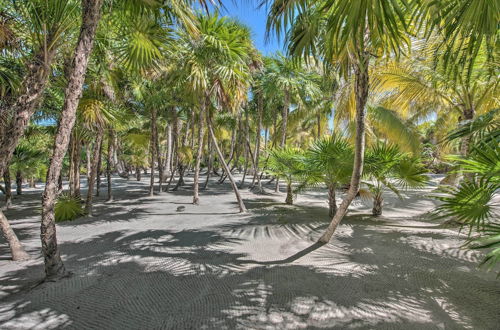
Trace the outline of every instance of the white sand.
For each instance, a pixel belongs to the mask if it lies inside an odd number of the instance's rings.
[[[376,219],[369,216],[370,206],[359,200],[340,227],[331,243],[318,248],[314,243],[328,223],[325,190],[319,190],[300,195],[294,206],[283,205],[285,194],[258,195],[242,190],[249,213],[239,215],[229,185],[211,184],[208,191],[201,191],[201,206],[191,206],[191,192],[189,188],[148,198],[146,189],[149,178],[145,177],[142,182],[117,179],[116,202],[104,205],[102,196],[98,201],[94,218],[86,218],[58,225],[58,237],[65,265],[74,275],[55,283],[47,283],[31,288],[44,276],[39,239],[39,218],[40,190],[31,190],[13,202],[18,206],[6,213],[34,260],[27,262],[15,263],[7,260],[8,250],[4,240],[0,238],[0,329],[47,329],[64,327],[83,329],[297,329],[301,328],[430,329],[499,329],[500,284],[494,274],[475,269],[481,253],[460,249],[463,240],[454,229],[444,229],[424,216],[436,203],[426,196],[433,187],[407,193],[404,202],[387,195],[384,216]],[[184,213],[175,211],[181,205],[185,206]]]

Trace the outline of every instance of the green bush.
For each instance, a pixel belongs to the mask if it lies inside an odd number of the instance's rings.
[[[79,199],[70,196],[66,194],[61,194],[58,199],[55,206],[55,218],[56,222],[69,221],[73,220],[83,215],[84,213],[82,206]]]

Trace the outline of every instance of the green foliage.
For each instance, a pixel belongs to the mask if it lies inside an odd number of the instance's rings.
[[[269,157],[267,163],[267,169],[269,173],[278,177],[283,178],[286,182],[291,184],[294,178],[299,178],[303,177],[304,173],[304,152],[300,149],[288,147],[280,148],[273,149],[269,151]]]
[[[66,194],[63,194],[58,197],[55,207],[55,218],[56,222],[70,221],[75,219],[83,215],[84,211],[81,204],[79,199],[70,196]]]

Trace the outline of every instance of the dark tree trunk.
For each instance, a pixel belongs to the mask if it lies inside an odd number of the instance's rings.
[[[74,133],[72,134],[70,146],[70,170],[69,183],[70,195],[76,198],[80,198],[81,195],[80,190],[80,173],[81,151],[81,144],[78,140]]]
[[[206,176],[206,180],[203,187],[203,190],[206,190],[208,185],[213,166],[213,151],[212,144],[210,139],[209,138],[207,142],[208,146],[207,148],[208,150],[208,154],[209,154],[207,171]]]
[[[240,194],[237,186],[228,166],[224,160],[223,155],[217,143],[210,116],[208,113],[207,115],[208,130],[212,141],[212,143],[215,148],[221,163],[223,166],[230,181],[233,190],[236,196],[240,212],[245,212],[246,208],[244,204]]]
[[[16,173],[16,195],[21,195],[22,193],[22,186],[23,180],[21,171],[18,170]]]
[[[151,127],[150,150],[151,155],[150,162],[150,169],[151,171],[150,180],[149,195],[152,196],[154,195],[154,173],[156,157],[157,145],[157,111],[154,107],[151,111]],[[160,192],[161,190],[161,174],[160,176]],[[158,165],[160,168],[161,166],[159,163]],[[158,159],[160,157],[158,154]]]
[[[136,181],[141,181],[141,170],[140,166],[136,166],[135,169]]]
[[[63,159],[68,147],[69,139],[76,117],[76,110],[82,93],[82,89],[90,55],[93,45],[96,31],[100,17],[100,12],[102,4],[102,0],[82,0],[82,25],[68,77],[68,84],[65,90],[65,98],[55,139],[52,156],[47,173],[45,190],[42,199],[42,210],[41,233],[42,251],[44,256],[45,270],[47,279],[57,278],[66,274],[65,268],[60,256],[60,252],[57,242],[54,210],[57,194],[57,181],[60,175],[62,166]]]
[[[163,186],[164,178],[164,164],[161,155],[161,153],[159,141],[159,136],[157,122],[157,118],[156,109],[155,112],[155,119],[153,124],[152,127],[154,131],[154,145],[158,166],[159,179],[159,183],[158,192],[161,193],[163,189],[162,184]]]
[[[355,78],[356,115],[356,128],[355,149],[353,170],[351,178],[349,190],[344,198],[331,222],[322,236],[318,241],[325,243],[329,242],[339,224],[347,212],[347,209],[358,193],[361,177],[363,170],[364,157],[365,139],[365,108],[367,100],[369,88],[369,73],[368,69],[369,63],[369,54],[365,52],[360,54],[361,62],[356,64],[354,68]]]
[[[164,172],[164,176],[163,180],[166,180],[166,177],[171,175],[172,171],[172,125],[168,124],[167,123],[166,130],[167,145],[166,152],[165,161]]]
[[[11,182],[10,171],[8,166],[3,175],[4,182],[5,186],[4,188],[5,198],[5,204],[3,208],[5,210],[6,210],[12,206],[12,187]]]
[[[102,144],[103,136],[103,132],[101,128],[99,128],[94,145],[95,149],[94,149],[89,170],[90,173],[88,183],[88,188],[86,201],[85,206],[85,212],[89,217],[93,216],[92,209],[93,205],[94,185],[96,183],[96,179],[99,171],[98,167]]]

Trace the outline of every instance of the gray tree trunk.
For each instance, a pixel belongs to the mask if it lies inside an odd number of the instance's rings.
[[[99,169],[98,168],[101,149],[103,137],[103,132],[101,128],[99,128],[94,145],[93,153],[90,164],[88,180],[88,188],[86,201],[85,206],[85,212],[89,217],[93,216],[93,205],[94,187],[98,173]]]

